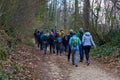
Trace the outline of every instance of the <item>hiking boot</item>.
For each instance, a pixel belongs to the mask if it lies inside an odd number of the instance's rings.
[[[53,52],[54,53],[55,53],[54,49]]]
[[[47,54],[45,53],[44,53],[45,55]]]
[[[90,64],[90,62],[88,61],[86,63],[88,67]]]
[[[62,54],[59,55],[62,56]]]
[[[68,62],[70,62],[70,59],[68,59]]]
[[[89,64],[91,63],[87,63],[87,66],[91,65]]]
[[[73,62],[72,65],[75,65]]]
[[[83,60],[78,61],[81,62],[83,62]]]
[[[78,67],[78,65],[75,65],[75,67]]]

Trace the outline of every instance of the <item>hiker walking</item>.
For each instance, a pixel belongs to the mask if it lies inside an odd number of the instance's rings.
[[[35,29],[34,34],[34,36],[35,44],[39,43],[37,41],[37,31],[39,30]]]
[[[70,62],[71,49],[71,47],[72,46],[68,45],[68,62]],[[73,30],[71,29],[70,28],[70,32],[68,36],[68,41],[70,41],[70,39],[73,35]]]
[[[89,54],[91,46],[95,46],[93,47],[96,48],[96,46],[93,40],[92,36],[88,30],[86,30],[84,35],[83,36],[82,41],[85,53],[86,59],[86,64],[89,65],[90,63],[89,58]]]
[[[40,42],[39,40],[40,44],[40,50],[43,50],[43,44],[42,39],[43,31],[41,31],[40,36]]]
[[[79,47],[80,60],[80,62],[83,62],[84,57],[83,50],[83,45],[82,43]],[[79,36],[79,38],[82,42],[82,39],[84,32],[83,28],[80,28],[78,32],[76,34],[78,38]]]
[[[66,55],[68,55],[68,42],[69,44],[68,34],[66,34],[63,38],[63,45],[65,49],[64,50]]]
[[[79,62],[78,58],[79,52],[79,46],[81,45],[81,41],[80,40],[76,35],[74,32],[73,37],[70,38],[69,44],[71,49],[72,55],[72,64],[76,66],[77,68],[78,66],[78,62]]]
[[[62,41],[62,36],[61,38],[59,34],[58,33],[56,40],[56,46],[57,56],[59,52],[61,57],[62,54],[62,50],[63,48],[62,44],[63,46]]]
[[[50,54],[55,53],[55,32],[52,30],[54,29],[52,29],[48,38],[50,47]]]
[[[37,39],[37,45],[39,49],[40,46],[40,39],[41,35],[40,31],[37,31],[36,35]]]
[[[47,33],[43,33],[41,36],[42,43],[43,47],[43,51],[45,55],[46,54],[48,43],[48,34]]]

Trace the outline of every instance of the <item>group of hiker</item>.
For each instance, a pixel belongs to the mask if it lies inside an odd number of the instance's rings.
[[[88,65],[90,64],[89,55],[90,50],[91,46],[95,46],[93,47],[96,48],[96,46],[93,40],[92,36],[88,30],[84,30],[86,31],[84,32],[83,28],[80,28],[78,32],[76,32],[72,29],[70,29],[69,33],[66,34],[63,30],[57,31],[56,31],[53,29],[52,28],[50,32],[46,30],[47,31],[40,31],[36,29],[34,33],[35,43],[40,49],[41,50],[43,50],[44,54],[48,53],[47,50],[47,49],[49,45],[50,53],[51,54],[55,53],[57,55],[61,55],[59,56],[63,55],[64,52],[66,56],[67,54],[68,62],[70,62],[70,57],[72,54],[72,64],[76,66],[77,67],[78,67],[78,63],[81,62],[83,62],[84,56],[85,53],[86,60],[86,64]],[[79,60],[79,56],[80,54],[80,58]]]

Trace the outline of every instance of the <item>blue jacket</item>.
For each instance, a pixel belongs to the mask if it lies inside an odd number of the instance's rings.
[[[71,50],[79,50],[79,46],[81,45],[81,42],[79,38],[75,35],[72,36],[74,37],[71,37],[69,41],[69,45],[71,48]],[[72,44],[72,39],[75,38],[78,40],[78,44],[75,48]]]
[[[40,38],[41,35],[40,32],[37,32],[36,35],[37,38]]]

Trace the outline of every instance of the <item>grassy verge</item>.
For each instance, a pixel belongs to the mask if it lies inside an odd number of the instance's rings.
[[[99,57],[99,58],[103,57],[110,56],[110,55],[116,57],[114,56],[119,57],[120,57],[120,51],[119,53],[120,47],[120,31],[112,31],[110,32],[106,35],[104,37],[105,44],[104,44],[100,46],[98,46],[96,50],[92,50],[91,53],[92,56]]]

